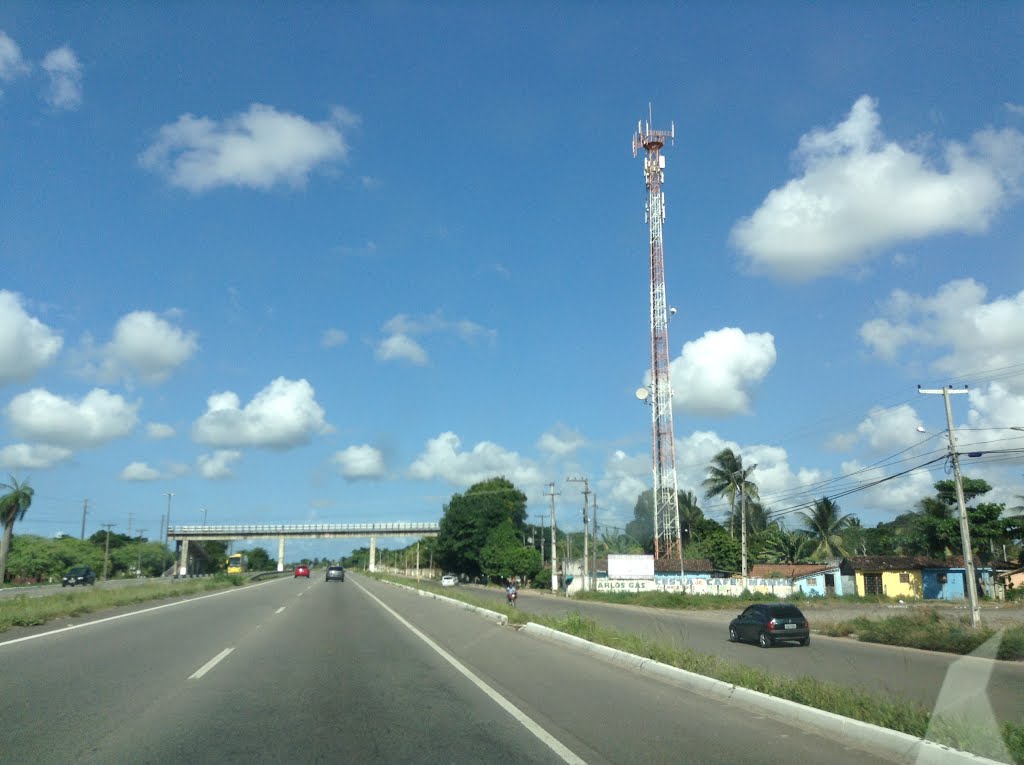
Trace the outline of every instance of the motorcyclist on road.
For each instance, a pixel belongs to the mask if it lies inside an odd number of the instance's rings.
[[[510,580],[506,588],[507,600],[510,605],[514,605],[517,597],[517,589],[515,583]]]

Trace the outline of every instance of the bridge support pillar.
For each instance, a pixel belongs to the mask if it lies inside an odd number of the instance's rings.
[[[371,535],[370,538],[369,565],[369,572],[376,572],[376,545],[377,541],[376,536]]]
[[[180,542],[180,557],[178,563],[178,575],[184,577],[188,575],[188,567],[187,569],[189,540],[186,538]]]
[[[285,540],[284,536],[279,537],[278,559],[277,566],[277,571],[280,572],[284,571]]]

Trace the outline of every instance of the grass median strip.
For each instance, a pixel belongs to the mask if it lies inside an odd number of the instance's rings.
[[[244,580],[237,576],[217,576],[209,578],[176,580],[172,583],[155,583],[115,589],[92,588],[36,597],[20,596],[0,600],[0,633],[15,627],[42,625],[59,618],[78,616],[127,605],[196,594],[244,584]]]

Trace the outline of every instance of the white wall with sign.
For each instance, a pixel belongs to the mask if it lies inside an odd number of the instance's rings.
[[[608,580],[619,580],[654,579],[654,556],[648,555],[608,554]]]

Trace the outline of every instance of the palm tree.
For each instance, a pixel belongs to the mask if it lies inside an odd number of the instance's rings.
[[[819,558],[828,558],[848,554],[844,547],[841,532],[850,526],[854,516],[853,514],[840,515],[840,508],[838,504],[827,497],[815,501],[810,513],[801,513],[805,529],[816,546],[812,555]]]
[[[805,557],[811,545],[811,538],[808,533],[802,530],[790,530],[780,525],[773,524],[763,533],[761,553],[768,560],[764,562],[779,564],[784,563],[789,565],[800,563]]]
[[[691,491],[679,491],[678,500],[681,529],[681,537],[688,543],[695,540],[699,522],[704,520],[704,515],[698,504],[696,495]]]
[[[742,502],[742,492],[749,499],[758,500],[758,487],[752,482],[747,480],[757,465],[743,468],[742,457],[734,453],[729,447],[716,454],[708,468],[708,476],[702,483],[706,498],[721,497],[728,497],[730,505],[730,536],[735,537],[734,529],[736,515],[737,497],[739,495]]]
[[[0,538],[0,584],[3,583],[6,570],[7,559],[13,534],[13,529],[15,522],[22,520],[32,502],[34,491],[27,481],[20,482],[11,475],[9,484],[0,484],[0,489],[10,490],[0,498],[0,521],[3,525],[2,538]]]

